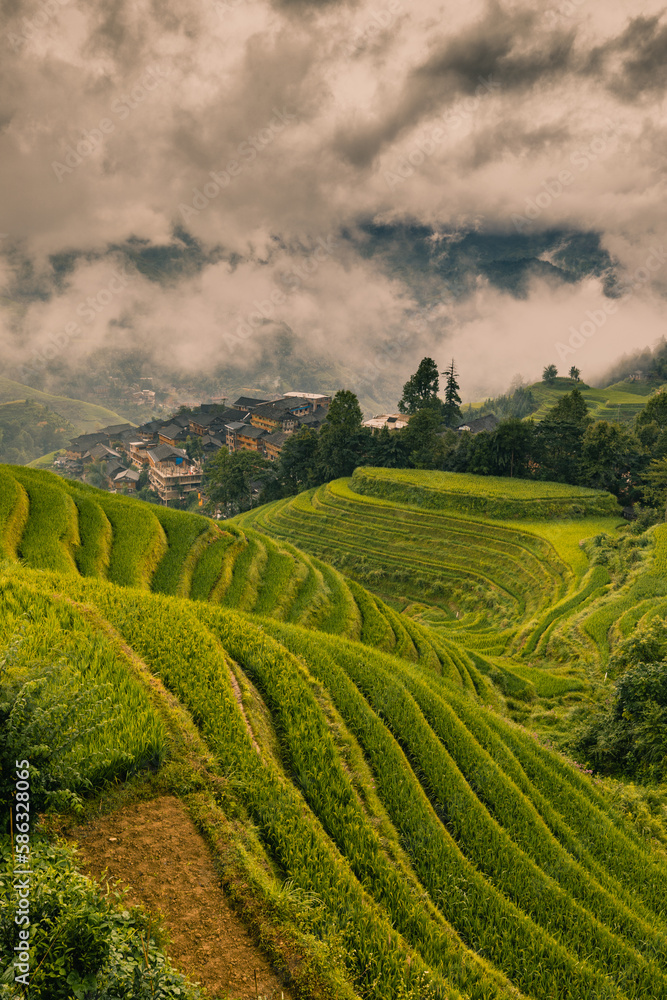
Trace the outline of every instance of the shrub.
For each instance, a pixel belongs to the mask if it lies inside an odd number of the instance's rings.
[[[103,726],[109,714],[109,703],[103,690],[94,684],[80,690],[73,672],[64,660],[51,665],[38,664],[33,677],[6,682],[8,666],[16,656],[22,640],[20,635],[15,638],[0,665],[0,801],[9,801],[12,793],[15,760],[27,758],[30,762],[31,805],[34,811],[44,810],[47,806],[81,808],[79,792],[92,785],[69,752],[87,731]],[[0,829],[7,826],[8,819],[3,813]],[[51,697],[45,699],[46,689]]]
[[[103,896],[97,884],[77,871],[73,851],[62,844],[52,844],[36,838],[31,846],[30,941],[30,983],[28,995],[34,1000],[170,1000],[177,997],[181,1000],[199,1000],[200,991],[171,969],[159,949],[158,933],[152,933],[148,916],[139,909],[115,908],[113,904],[123,903],[120,895]],[[0,998],[12,999],[19,995],[14,984],[14,949],[19,943],[18,928],[15,923],[16,899],[10,876],[10,845],[0,845],[0,956]]]
[[[591,763],[602,773],[663,780],[667,772],[667,662],[655,663],[640,663],[629,668],[618,681],[614,693],[605,706],[580,726],[570,744],[574,752]]]

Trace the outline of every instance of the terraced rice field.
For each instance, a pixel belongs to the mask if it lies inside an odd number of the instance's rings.
[[[367,614],[368,645],[280,620],[83,576],[69,570],[37,571],[7,559],[0,569],[0,658],[12,644],[12,670],[26,670],[53,647],[63,649],[72,665],[72,690],[108,685],[112,702],[100,732],[72,750],[81,762],[98,760],[97,750],[114,744],[120,752],[107,755],[105,775],[121,780],[151,759],[156,767],[175,753],[181,782],[186,760],[195,760],[198,795],[183,792],[224,868],[234,854],[254,873],[253,890],[269,909],[278,905],[299,928],[302,955],[290,966],[301,995],[359,1000],[665,1000],[667,994],[667,871],[663,861],[616,812],[596,783],[538,744],[527,732],[478,703],[436,663],[411,663],[380,648],[388,638],[386,621]],[[327,987],[298,969],[306,956],[325,956],[337,969],[338,983]]]
[[[479,514],[485,517],[523,520],[612,515],[619,513],[618,504],[613,496],[605,492],[559,483],[545,482],[448,472],[371,468],[357,468],[354,474],[352,484],[355,493],[436,510],[456,511],[467,514]]]
[[[564,707],[581,697],[591,675],[603,666],[619,608],[635,608],[642,593],[653,602],[644,613],[655,613],[655,597],[665,592],[666,577],[658,565],[662,549],[660,530],[653,532],[652,544],[638,554],[636,567],[623,590],[607,567],[590,560],[585,541],[604,534],[614,539],[622,522],[615,501],[608,495],[555,484],[539,484],[453,474],[361,469],[349,480],[339,480],[303,494],[262,507],[237,519],[244,530],[252,527],[277,540],[290,538],[304,550],[332,563],[395,607],[404,621],[408,616],[430,628],[460,658],[476,686],[482,673],[509,697],[555,699],[547,708]],[[534,510],[542,504],[560,504],[561,518],[534,518]],[[475,503],[511,512],[509,520],[475,511]],[[572,517],[574,504],[581,514]]]
[[[363,642],[408,660],[434,666],[486,704],[502,706],[505,698],[515,718],[556,724],[572,703],[586,696],[591,676],[604,667],[612,644],[639,619],[658,612],[667,593],[660,564],[661,536],[658,530],[623,585],[580,544],[605,532],[615,534],[620,518],[597,515],[559,519],[518,520],[517,509],[531,512],[542,504],[560,504],[562,512],[612,510],[609,495],[551,484],[488,480],[475,477],[359,469],[351,482],[343,480],[251,512],[233,522],[222,523],[100,492],[35,469],[0,466],[0,551],[35,568],[105,579],[117,584],[217,604]],[[469,512],[471,490],[479,503],[510,505],[510,521]],[[406,494],[414,499],[428,493],[428,507],[386,497]]]
[[[225,883],[283,969],[286,986],[305,1000],[667,1000],[667,869],[664,856],[616,811],[605,788],[546,748],[509,716],[550,726],[574,699],[586,698],[590,674],[602,670],[613,644],[643,618],[667,611],[667,525],[622,542],[606,496],[538,488],[531,501],[557,506],[564,518],[519,519],[519,503],[531,512],[530,484],[497,483],[372,471],[263,507],[223,524],[99,492],[36,470],[0,465],[0,660],[13,678],[32,680],[40,712],[63,715],[63,751],[80,777],[82,794],[156,770],[184,802],[206,837]],[[510,504],[505,520],[470,510],[474,502]],[[405,501],[405,490],[429,498],[429,506]]]
[[[42,471],[16,466],[0,466],[0,557],[18,559],[35,568],[108,580],[115,584],[216,603],[354,639],[376,639],[383,650],[396,650],[409,659],[447,664],[453,675],[459,674],[446,647],[415,621],[405,625],[390,608],[329,565],[303,553],[286,541],[277,542],[260,533],[223,522],[223,526],[207,518],[112,495]]]
[[[622,382],[603,388],[585,388],[580,390],[588,406],[590,415],[593,419],[632,424],[647,401],[649,395],[659,387],[655,385],[633,382]],[[568,380],[564,380],[551,387],[539,382],[530,387],[531,391],[540,404],[538,410],[531,414],[531,419],[542,420],[551,408],[558,403],[562,396],[573,388],[573,384]]]

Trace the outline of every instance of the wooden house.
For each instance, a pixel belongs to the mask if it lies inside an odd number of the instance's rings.
[[[201,487],[202,477],[201,467],[198,462],[191,463],[185,451],[166,444],[161,444],[148,451],[149,467],[149,480],[152,487],[165,505]]]
[[[172,421],[158,430],[158,439],[160,444],[170,445],[174,448],[184,444],[187,439],[188,433],[187,429],[182,426],[178,423]]]

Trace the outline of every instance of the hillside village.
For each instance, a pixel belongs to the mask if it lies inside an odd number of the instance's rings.
[[[405,384],[397,412],[377,414],[364,420],[357,396],[346,389],[330,394],[297,390],[274,396],[240,394],[229,407],[222,396],[140,424],[117,423],[72,437],[65,450],[34,463],[109,492],[137,493],[142,500],[229,517],[240,511],[352,473],[356,466],[417,468],[546,479],[611,490],[632,517],[636,502],[654,508],[661,470],[646,467],[663,456],[660,448],[653,454],[652,446],[664,419],[664,397],[648,384],[620,383],[600,390],[587,386],[573,367],[568,377],[558,377],[556,366],[545,366],[542,382],[516,388],[514,392],[461,410],[455,362],[442,374],[433,359],[426,357]],[[440,397],[440,375],[446,380]]]
[[[224,447],[230,453],[251,450],[271,462],[277,462],[287,438],[304,427],[318,431],[326,418],[333,396],[298,390],[270,398],[241,395],[229,407],[222,401],[202,403],[195,407],[181,407],[178,412],[163,419],[152,419],[137,427],[128,422],[109,426],[72,438],[64,452],[53,460],[53,470],[70,478],[89,481],[91,470],[96,473],[94,485],[115,492],[133,492],[148,485],[162,504],[180,503],[195,491],[203,507],[202,490],[203,472],[206,462]],[[375,433],[381,430],[398,431],[408,427],[409,416],[404,413],[382,413],[363,421],[362,426]],[[492,414],[475,420],[468,420],[458,429],[475,432],[491,430],[499,423]]]
[[[54,459],[54,470],[76,479],[83,479],[92,466],[104,477],[106,488],[113,491],[134,491],[140,486],[149,485],[164,505],[179,501],[196,491],[201,494],[204,463],[224,447],[231,453],[244,450],[256,452],[272,462],[277,459],[288,436],[302,427],[319,428],[325,418],[332,397],[315,393],[290,392],[272,399],[241,396],[228,408],[222,403],[202,403],[196,408],[185,408],[164,420],[152,420],[135,428],[129,423],[111,426],[71,439],[64,456]]]

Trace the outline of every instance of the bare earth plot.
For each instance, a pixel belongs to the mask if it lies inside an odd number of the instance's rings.
[[[82,871],[99,880],[118,881],[129,890],[125,899],[132,905],[140,904],[150,911],[162,913],[170,941],[167,951],[174,965],[192,980],[200,982],[211,997],[228,997],[238,1000],[291,998],[239,919],[231,910],[220,886],[208,849],[184,808],[176,798],[165,796],[152,801],[133,804],[74,831],[79,846]]]

